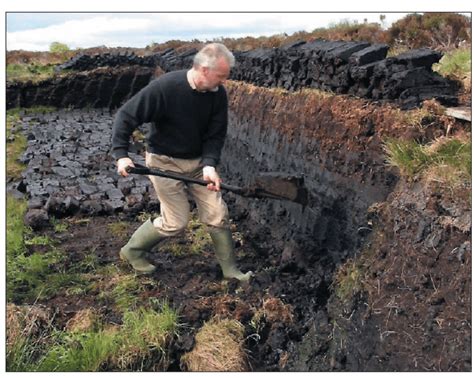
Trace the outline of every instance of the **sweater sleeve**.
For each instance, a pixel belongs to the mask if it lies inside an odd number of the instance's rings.
[[[203,165],[206,165],[215,167],[218,165],[225,140],[227,132],[228,120],[228,101],[225,89],[222,87],[217,94],[214,105],[213,111],[208,130],[203,141],[202,160]]]
[[[130,137],[135,129],[139,126],[144,123],[150,122],[157,119],[160,109],[162,99],[159,82],[152,81],[124,104],[117,112],[114,121],[112,131],[112,154],[117,160],[128,156],[128,152]]]

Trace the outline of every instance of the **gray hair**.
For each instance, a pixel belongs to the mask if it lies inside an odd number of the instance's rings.
[[[217,60],[221,58],[225,58],[231,68],[235,66],[235,58],[231,51],[224,45],[220,43],[210,43],[205,46],[196,54],[192,63],[196,66],[215,68]]]

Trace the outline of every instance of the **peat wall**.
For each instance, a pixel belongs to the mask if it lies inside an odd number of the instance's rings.
[[[316,88],[342,94],[350,94],[375,100],[389,100],[397,102],[404,108],[412,108],[418,106],[423,100],[434,98],[447,105],[455,105],[457,101],[455,84],[432,71],[431,66],[442,58],[441,53],[427,49],[410,50],[397,56],[387,58],[388,45],[362,42],[330,41],[318,40],[310,42],[301,41],[277,48],[263,48],[243,52],[235,51],[236,65],[231,74],[231,79],[242,81],[265,87],[281,87],[291,91],[303,88]],[[149,67],[160,66],[165,72],[191,67],[193,58],[197,50],[192,49],[179,53],[172,48],[156,54],[142,57],[131,54],[114,54],[79,55],[57,68],[59,69],[89,70],[100,66],[140,65]]]
[[[230,104],[230,125],[221,163],[221,169],[232,184],[250,185],[258,173],[272,171],[303,175],[310,195],[307,207],[285,201],[251,200],[234,196],[237,208],[246,209],[244,216],[258,224],[254,229],[265,234],[261,236],[273,241],[271,247],[280,257],[290,241],[299,252],[307,254],[308,261],[315,263],[321,259],[327,259],[326,264],[335,264],[353,254],[367,230],[366,209],[375,202],[383,201],[396,183],[397,177],[385,165],[381,142],[383,137],[401,132],[396,125],[394,111],[382,112],[362,101],[320,96],[309,92],[287,94],[246,84],[233,82],[228,85]],[[386,129],[377,123],[390,123],[394,128]]]
[[[155,68],[137,66],[111,68],[107,67],[97,68],[91,71],[70,73],[66,75],[51,78],[37,83],[31,82],[21,82],[7,83],[6,94],[6,105],[7,109],[18,107],[49,106],[60,108],[72,107],[77,108],[105,108],[114,109],[118,107],[149,83],[155,72]]]

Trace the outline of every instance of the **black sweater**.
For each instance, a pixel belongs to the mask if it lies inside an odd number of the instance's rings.
[[[152,123],[147,138],[147,150],[153,153],[166,155],[178,158],[193,158],[202,157],[203,165],[217,166],[227,131],[227,110],[228,104],[226,91],[223,86],[219,86],[217,92],[199,92],[192,89],[187,80],[187,70],[181,70],[165,74],[154,80],[124,104],[118,111],[114,119],[112,138],[112,153],[116,159],[128,156],[128,151],[130,136],[137,127],[144,123]]]

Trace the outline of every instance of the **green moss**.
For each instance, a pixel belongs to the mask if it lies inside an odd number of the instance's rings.
[[[354,260],[350,260],[341,266],[336,274],[334,282],[334,289],[336,295],[341,301],[346,302],[358,292],[360,292],[363,287],[362,281],[364,274],[364,269],[362,265],[358,262]]]

